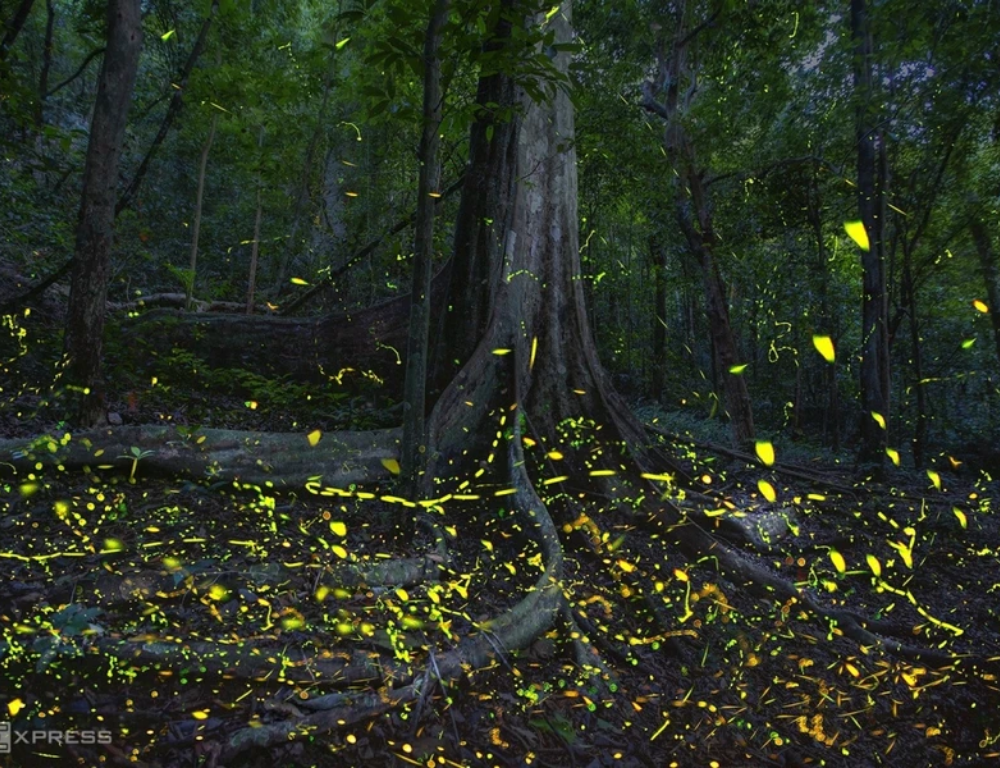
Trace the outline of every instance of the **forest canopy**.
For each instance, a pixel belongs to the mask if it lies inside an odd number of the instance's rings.
[[[1000,758],[1000,520],[995,506],[1000,488],[1000,156],[1000,8],[982,0],[813,2],[718,0],[341,0],[337,1],[4,0],[0,2],[0,720],[2,764],[269,765],[980,765]]]

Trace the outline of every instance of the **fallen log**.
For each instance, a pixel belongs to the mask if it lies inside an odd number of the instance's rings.
[[[377,480],[391,475],[382,460],[398,459],[398,444],[402,432],[398,429],[357,432],[310,433],[263,433],[218,429],[192,429],[176,426],[144,426],[106,427],[77,433],[49,434],[37,437],[0,440],[0,478],[17,470],[31,471],[42,467],[89,468],[91,472],[113,470],[134,475],[150,472],[197,480],[234,481],[246,484],[300,487],[311,481],[335,487]]]

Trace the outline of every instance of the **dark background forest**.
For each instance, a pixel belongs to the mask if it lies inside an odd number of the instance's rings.
[[[986,765],[1000,758],[1000,529],[996,509],[1000,463],[1000,9],[987,0],[798,2],[721,0],[495,0],[199,0],[1,0],[0,18],[0,718],[23,736],[55,729],[87,738],[13,745],[0,764],[259,765]]]

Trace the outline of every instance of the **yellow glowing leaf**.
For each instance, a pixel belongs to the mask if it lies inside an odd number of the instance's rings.
[[[687,573],[679,569],[674,569],[673,572],[674,577],[679,580],[685,582],[689,581],[689,577],[688,577]]]
[[[555,460],[559,460],[563,459],[563,455],[561,452],[553,450],[546,454],[549,459]]]
[[[841,553],[834,549],[831,549],[829,553],[830,559],[838,573],[844,573],[846,570],[846,563],[845,559]]]
[[[332,521],[329,525],[331,532],[340,537],[346,536],[347,531],[347,527],[345,523],[341,521]]]
[[[210,714],[210,710],[200,710],[192,712],[192,717],[197,720],[204,720],[208,718]]]
[[[125,549],[125,545],[120,539],[114,538],[109,538],[104,540],[102,553],[112,553],[121,551]]]
[[[953,512],[959,521],[962,528],[965,529],[967,526],[967,518],[964,512],[957,508],[953,508]]]
[[[314,597],[317,602],[323,602],[330,593],[330,588],[324,585],[320,585],[316,590]]]
[[[886,423],[884,417],[879,413],[872,411],[871,414],[872,418],[877,422],[880,427],[884,430],[886,429]]]
[[[311,447],[315,447],[319,442],[322,436],[322,431],[318,429],[309,433],[307,436],[308,441]]]
[[[292,277],[290,280],[291,284],[305,286],[309,285],[308,281],[298,277]]]
[[[256,410],[258,407],[258,402],[254,400],[250,400],[245,402],[245,406],[252,410]]]
[[[867,564],[872,572],[876,577],[880,577],[881,573],[881,566],[880,562],[877,557],[869,553],[866,557]]]
[[[495,355],[501,356],[509,354],[513,350],[509,349],[505,349],[501,348],[502,349],[495,349],[491,351]]]
[[[161,35],[161,41],[166,41],[174,36],[176,30],[172,29]]]
[[[931,470],[927,470],[927,475],[936,489],[940,491],[941,489],[941,484],[940,475],[935,471]]]
[[[988,305],[980,299],[976,299],[972,301],[972,306],[977,310],[982,313],[988,313],[989,309]]]
[[[533,337],[531,350],[529,362],[529,370],[532,370],[534,365],[537,351],[537,346],[538,342],[537,337]]]
[[[749,365],[747,364],[740,364],[736,365],[730,366],[728,370],[730,374],[735,375],[739,375],[743,373]]]
[[[393,474],[399,474],[401,470],[400,466],[397,460],[393,458],[382,458],[381,461],[382,465]]]
[[[756,454],[765,466],[772,466],[775,460],[775,452],[772,444],[768,441],[757,441],[755,445]]]
[[[848,662],[844,664],[846,671],[853,677],[860,677],[860,672],[856,666]]]
[[[857,244],[862,250],[868,251],[870,247],[869,242],[869,238],[865,228],[863,222],[859,221],[844,222],[844,227],[846,232]]]
[[[962,349],[968,349],[972,347],[976,342],[976,338],[974,337],[972,338],[966,339],[962,341],[961,346]]]
[[[409,596],[406,590],[400,587],[395,590],[395,593],[399,599],[403,602],[407,602],[409,600]]]
[[[814,346],[821,356],[829,363],[835,362],[835,348],[832,340],[829,336],[815,335],[812,338]]]
[[[633,572],[635,569],[635,565],[623,559],[617,560],[617,564],[624,572],[629,573]]]
[[[487,540],[480,540],[483,545],[488,551],[492,552],[494,548],[492,542],[491,542]]]
[[[331,549],[339,558],[343,559],[347,559],[348,555],[347,550],[343,547],[339,545],[332,545]]]
[[[7,706],[9,714],[13,717],[15,716],[24,708],[25,704],[21,698],[14,698],[8,702]]]
[[[887,455],[895,466],[900,466],[900,457],[899,452],[892,448],[886,448],[885,451]]]
[[[19,491],[22,496],[26,498],[32,496],[39,488],[39,483],[29,482],[28,483],[24,483],[19,486]]]
[[[761,493],[767,501],[773,503],[776,499],[776,492],[773,486],[768,481],[760,479],[757,484]]]

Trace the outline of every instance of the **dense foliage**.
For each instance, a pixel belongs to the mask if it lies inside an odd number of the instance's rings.
[[[997,475],[1000,471],[1000,156],[1000,9],[985,0],[790,3],[783,0],[576,0],[573,40],[559,38],[560,5],[453,0],[434,52],[442,92],[431,242],[418,240],[428,28],[436,3],[381,0],[143,3],[143,45],[119,168],[101,383],[106,432],[78,433],[69,404],[82,387],[67,374],[63,334],[91,123],[108,30],[104,4],[90,0],[0,2],[0,444],[0,559],[12,566],[0,586],[0,714],[23,729],[44,724],[114,733],[100,759],[123,764],[227,764],[252,744],[272,746],[291,734],[338,734],[280,752],[289,765],[383,762],[386,754],[416,765],[612,764],[971,765],[1000,757]],[[424,499],[398,460],[413,253],[429,253],[433,274],[427,413],[448,385],[441,337],[472,150],[559,97],[572,99],[576,136],[549,154],[576,153],[582,293],[600,361],[648,433],[649,448],[675,457],[663,472],[612,457],[590,412],[539,435],[520,398],[494,405]],[[881,413],[867,409],[865,298],[874,254],[883,277],[888,396]],[[545,601],[548,576],[562,589],[561,625],[508,655],[496,640],[523,616],[519,594]],[[649,505],[657,499],[760,568],[692,549]],[[560,513],[536,536],[517,505],[529,497]],[[518,103],[482,102],[491,75],[518,90]],[[428,511],[411,540],[401,541],[394,520]],[[97,753],[88,745],[56,747],[83,765]],[[537,386],[578,394],[556,375]],[[875,424],[880,454],[861,450]],[[866,145],[872,153],[870,189],[863,182]],[[550,550],[557,533],[570,557]],[[879,236],[862,222],[875,210]]]

